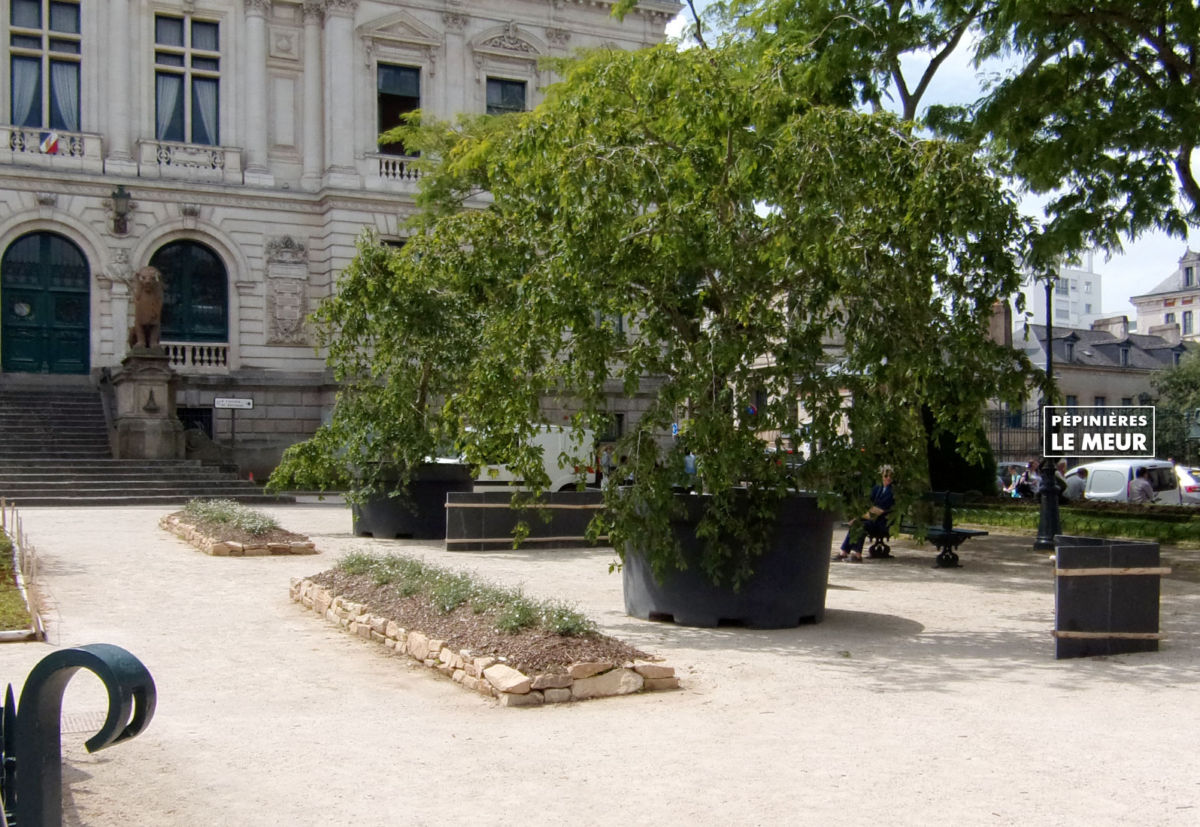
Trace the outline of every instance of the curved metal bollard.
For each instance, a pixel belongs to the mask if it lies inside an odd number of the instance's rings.
[[[62,823],[61,708],[66,685],[81,667],[90,670],[103,682],[108,694],[107,718],[101,730],[84,743],[91,753],[133,737],[143,731],[153,717],[156,704],[156,689],[153,679],[141,661],[126,650],[112,644],[93,644],[57,651],[42,659],[31,671],[21,692],[19,706],[14,706],[12,685],[8,687],[0,729],[3,763],[0,790],[3,794],[5,821],[20,827],[56,827]]]

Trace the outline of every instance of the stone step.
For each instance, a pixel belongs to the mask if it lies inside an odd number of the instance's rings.
[[[96,496],[10,496],[2,495],[7,503],[23,507],[112,507],[146,505],[185,505],[192,499],[229,499],[248,505],[282,504],[295,502],[295,498],[284,494],[280,496],[231,491],[223,492],[198,494],[176,494],[170,493],[142,494],[114,493]]]

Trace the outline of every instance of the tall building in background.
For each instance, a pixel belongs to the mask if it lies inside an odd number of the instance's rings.
[[[1102,277],[1094,268],[1094,252],[1083,253],[1078,261],[1060,266],[1052,292],[1053,326],[1068,328],[1088,328],[1097,320],[1103,317],[1102,306]],[[1026,323],[1044,325],[1046,321],[1046,298],[1045,283],[1036,281],[1031,278],[1022,286],[1021,292],[1024,296],[1027,318],[1014,313],[1014,324],[1022,329]]]
[[[419,176],[402,146],[379,146],[377,135],[415,108],[445,119],[460,113],[509,112],[533,108],[554,77],[538,61],[586,47],[638,48],[660,42],[681,5],[670,0],[645,0],[621,23],[611,17],[608,0],[412,0],[6,0],[0,10],[0,302],[0,372],[100,376],[121,366],[130,319],[133,272],[152,264],[165,275],[162,339],[178,377],[174,398],[182,420],[219,438],[223,422],[213,417],[214,396],[252,396],[257,404],[237,422],[242,455],[249,466],[272,466],[282,448],[312,433],[331,403],[334,387],[303,319],[333,288],[364,226],[398,242],[413,204]]]
[[[1178,269],[1145,294],[1130,297],[1136,309],[1138,329],[1168,336],[1175,336],[1177,340],[1200,342],[1200,253],[1187,249],[1180,259]]]

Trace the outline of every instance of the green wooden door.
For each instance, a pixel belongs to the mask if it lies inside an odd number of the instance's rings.
[[[77,246],[63,236],[48,232],[38,232],[21,237],[8,248],[0,260],[0,367],[6,372],[29,372],[65,374],[86,373],[89,369],[90,323],[90,274],[86,260]]]

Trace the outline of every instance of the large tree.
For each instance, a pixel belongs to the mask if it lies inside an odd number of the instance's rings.
[[[699,456],[699,484],[718,498],[706,525],[715,542],[703,564],[711,577],[739,582],[752,568],[767,504],[797,483],[854,497],[882,460],[923,477],[925,439],[920,413],[925,405],[937,427],[956,434],[990,396],[1017,397],[1028,377],[1022,357],[988,339],[986,329],[995,303],[1017,287],[1023,226],[1010,193],[968,146],[920,137],[893,115],[815,104],[779,72],[780,60],[729,47],[704,51],[659,47],[635,53],[600,51],[559,67],[565,79],[511,129],[479,137],[464,135],[429,176],[428,187],[444,196],[484,189],[491,195],[485,210],[447,215],[463,234],[462,254],[454,260],[457,283],[502,283],[478,333],[479,351],[447,404],[469,425],[464,441],[525,428],[539,416],[538,399],[558,392],[578,414],[576,424],[603,428],[606,386],[634,388],[647,376],[657,377],[659,392],[622,440],[633,470],[633,489],[609,502],[614,546],[633,535],[658,550],[656,569],[678,564],[665,515],[688,450]],[[777,465],[764,451],[763,434],[791,432],[814,452],[801,467]],[[736,487],[752,491],[761,507],[745,512],[735,507]],[[661,441],[678,424],[682,440]]]

